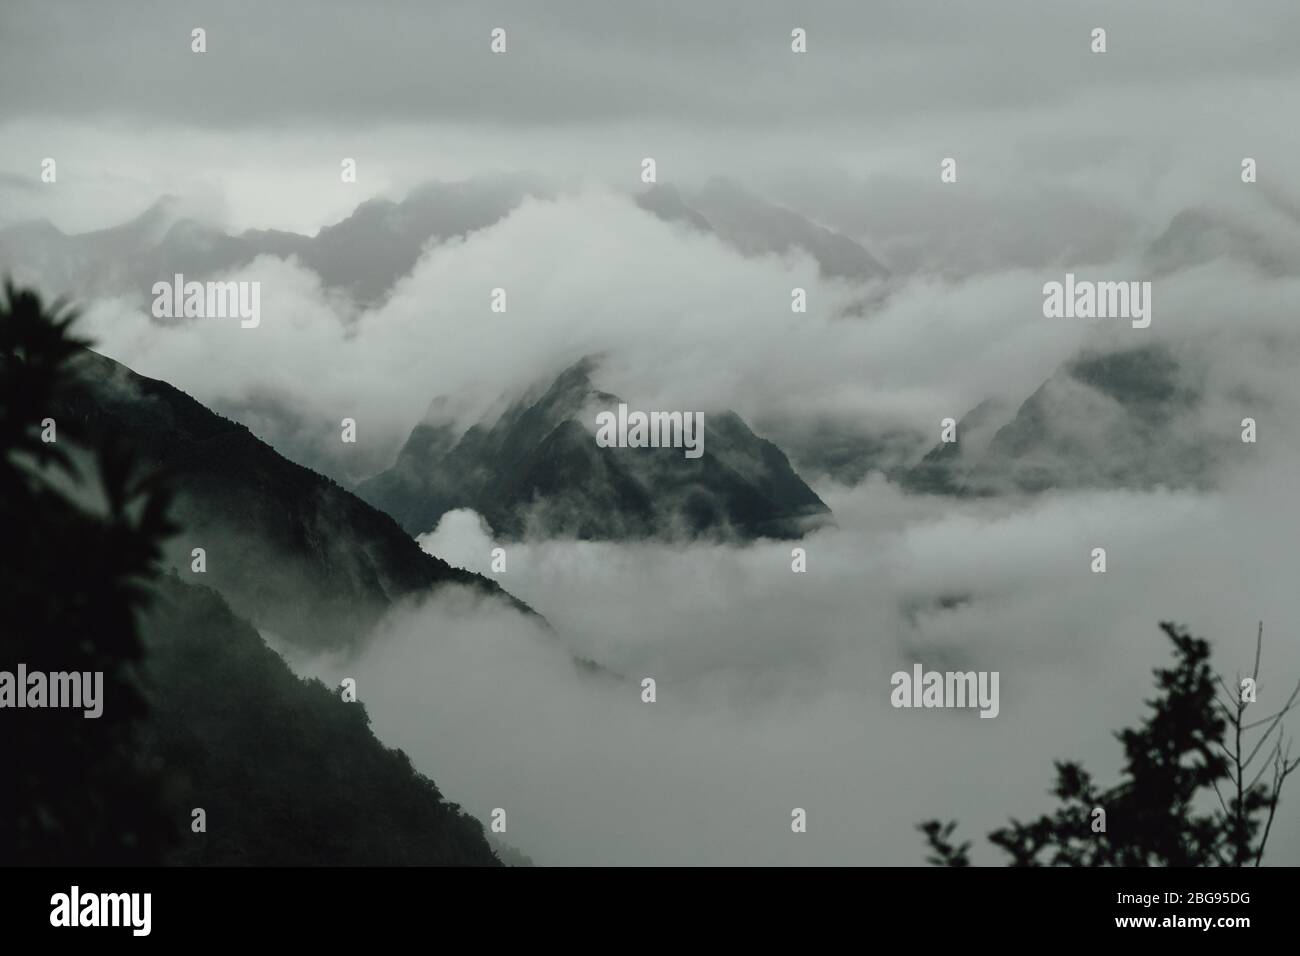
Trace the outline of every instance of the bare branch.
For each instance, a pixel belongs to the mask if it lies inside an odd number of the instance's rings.
[[[1284,708],[1273,718],[1273,722],[1260,740],[1256,745],[1250,756],[1246,759],[1245,763],[1248,764],[1279,723],[1284,715],[1290,710],[1300,692],[1300,682],[1298,682],[1296,687]]]
[[[1225,815],[1225,820],[1231,818],[1231,814],[1219,790],[1217,781],[1212,781],[1213,788]]]
[[[1229,724],[1234,726],[1239,718],[1239,712],[1235,712],[1231,710],[1226,706],[1216,697],[1214,702],[1224,713]]]
[[[1248,792],[1254,789],[1259,780],[1268,769],[1270,765],[1266,762],[1261,767],[1259,771],[1246,789]],[[1273,751],[1273,755],[1275,759],[1273,766],[1276,768],[1276,761],[1281,757],[1281,740],[1279,740]]]
[[[1270,833],[1277,806],[1280,799],[1281,788],[1285,777],[1275,764],[1274,784],[1269,805],[1269,811],[1264,830],[1259,843],[1255,859],[1255,866],[1259,867],[1262,863],[1262,859]]]
[[[1228,687],[1222,676],[1216,673],[1215,677],[1219,682],[1223,689],[1225,694],[1230,702],[1239,710],[1241,709],[1240,694],[1234,695]]]
[[[1300,681],[1298,681],[1296,687],[1293,691],[1286,705],[1275,714],[1250,723],[1243,726],[1242,730],[1248,730],[1274,719],[1280,718],[1293,708],[1300,693]]]
[[[1254,668],[1252,677],[1257,681],[1258,679],[1261,655],[1262,647],[1262,637],[1263,623],[1261,619],[1259,623],[1257,633],[1257,643]]]

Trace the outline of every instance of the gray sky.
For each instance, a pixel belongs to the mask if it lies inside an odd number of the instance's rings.
[[[1300,9],[1285,0],[1226,4],[1181,2],[1049,4],[1029,0],[995,3],[954,3],[941,0],[824,3],[724,2],[612,3],[605,2],[439,3],[189,2],[43,3],[19,1],[5,4],[4,56],[0,72],[9,114],[72,118],[109,115],[222,129],[319,121],[369,125],[389,121],[537,124],[645,119],[772,126],[808,121],[871,122],[923,109],[932,114],[1070,103],[1082,86],[1181,86],[1207,79],[1264,81],[1295,72]],[[1088,53],[1088,32],[1094,25],[1108,28],[1112,48],[1103,60]],[[488,32],[497,25],[509,31],[510,47],[505,57],[488,53]],[[801,58],[789,54],[789,30],[807,28],[810,54]],[[199,58],[189,51],[189,30],[197,25],[208,30],[208,53]]]
[[[0,10],[0,224],[40,214],[71,230],[108,225],[147,205],[161,189],[201,197],[234,227],[277,226],[313,232],[373,193],[399,194],[422,180],[462,178],[490,168],[633,184],[641,156],[656,156],[663,180],[692,181],[723,171],[751,183],[785,182],[788,201],[826,204],[812,193],[827,173],[861,183],[876,174],[930,183],[938,157],[958,156],[969,191],[1023,192],[1039,184],[1101,186],[1122,205],[1158,192],[1178,153],[1180,171],[1213,170],[1245,154],[1271,156],[1279,167],[1295,154],[1297,132],[1270,118],[1298,112],[1300,9],[1292,2],[1043,4],[1039,2],[665,3],[44,3],[10,0]],[[35,175],[45,155],[61,162],[60,188],[38,192]],[[340,157],[358,158],[361,178],[352,190],[335,189]],[[499,25],[509,32],[509,53],[489,53],[489,31]],[[808,30],[808,54],[789,53],[789,32],[795,25]],[[1107,28],[1109,53],[1089,52],[1092,27]],[[208,53],[190,53],[190,29],[207,29]]]

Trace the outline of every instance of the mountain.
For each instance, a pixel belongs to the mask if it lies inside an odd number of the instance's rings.
[[[511,179],[470,181],[452,184],[434,183],[417,188],[399,203],[377,198],[363,203],[344,221],[321,229],[300,255],[303,264],[317,272],[327,286],[346,290],[360,305],[378,303],[399,279],[409,274],[427,245],[463,236],[498,222],[519,204],[530,191],[523,182]],[[266,237],[274,234],[244,234]]]
[[[591,385],[597,361],[589,356],[565,370],[555,380],[514,401],[496,419],[484,419],[461,434],[441,416],[439,402],[412,432],[392,468],[358,486],[359,495],[393,516],[411,535],[431,531],[445,511],[469,507],[483,516],[499,537],[572,536],[585,539],[672,538],[727,535],[793,537],[830,516],[828,509],[794,471],[781,449],[757,436],[732,411],[705,415],[703,455],[689,460],[680,448],[607,448],[598,446],[594,437],[596,412],[617,409],[620,399]]]
[[[1034,494],[1053,489],[1188,487],[1205,488],[1214,484],[1214,470],[1237,433],[1227,428],[1218,436],[1206,435],[1199,419],[1205,395],[1198,362],[1191,352],[1178,354],[1160,343],[1114,351],[1086,350],[1060,368],[1006,419],[1007,404],[987,401],[958,423],[956,443],[939,444],[901,478],[905,487],[918,492],[967,495]]]
[[[131,221],[109,228],[69,236],[44,219],[0,229],[0,260],[18,281],[61,290],[82,299],[106,295],[149,295],[154,283],[180,273],[193,280],[221,279],[259,256],[294,257],[319,275],[325,288],[346,293],[361,307],[381,303],[401,278],[408,275],[428,245],[467,235],[500,221],[529,195],[550,195],[540,185],[518,177],[491,177],[456,183],[431,183],[415,188],[403,200],[371,199],[361,203],[348,217],[309,236],[278,230],[247,230],[234,236],[187,215],[187,206],[175,196],[164,196]],[[862,281],[887,276],[889,271],[854,240],[818,225],[795,212],[770,203],[729,180],[715,177],[687,200],[671,184],[655,185],[636,199],[643,208],[660,218],[714,234],[746,255],[784,254],[796,248],[814,257],[823,275]]]
[[[318,649],[344,646],[359,640],[394,602],[445,585],[462,585],[528,610],[493,582],[427,555],[393,520],[328,479],[286,459],[240,424],[219,416],[169,384],[141,376],[112,360],[86,349],[78,358],[79,382],[50,409],[51,418],[75,424],[83,433],[114,436],[134,447],[146,463],[167,469],[180,489],[173,513],[185,530],[169,543],[168,559],[188,577],[219,589],[239,615],[295,644]],[[206,572],[193,573],[191,551],[205,549]]]
[[[149,708],[140,742],[140,759],[161,773],[181,838],[168,861],[180,865],[353,865],[500,865],[481,824],[444,799],[435,784],[415,770],[405,753],[385,747],[373,735],[363,701],[348,702],[318,681],[298,679],[251,625],[234,614],[217,591],[183,583],[175,572],[159,581],[141,625],[146,650],[142,679]],[[195,833],[190,827],[194,807],[205,811],[207,832]]]
[[[813,415],[784,413],[768,415],[754,424],[787,454],[798,473],[810,482],[830,481],[849,486],[857,485],[874,471],[893,477],[911,467],[928,446],[931,437],[910,426],[884,418],[877,420],[854,414],[826,413]]]
[[[651,185],[648,189],[636,197],[636,202],[639,207],[667,222],[682,222],[702,232],[714,232],[713,227],[705,217],[685,203],[677,187],[669,183]]]
[[[795,212],[767,202],[734,182],[715,176],[687,200],[673,184],[655,184],[636,197],[639,207],[667,222],[682,223],[700,231],[712,233],[746,256],[780,255],[797,248],[814,258],[823,276],[863,281],[886,277],[890,272],[858,243],[847,237],[814,223]]]
[[[957,423],[957,442],[942,442],[930,449],[916,465],[901,472],[902,483],[912,491],[936,494],[960,494],[964,492],[966,475],[982,460],[999,429],[1014,417],[1016,405],[1000,399],[987,399],[977,406]]]
[[[734,182],[721,177],[713,177],[690,200],[691,206],[700,213],[718,235],[746,255],[783,254],[793,249],[799,249],[814,257],[823,276],[863,281],[886,277],[890,272],[861,245],[848,237],[816,224],[795,212],[767,202]]]
[[[149,294],[154,283],[180,273],[193,280],[220,278],[260,256],[295,257],[318,274],[326,288],[347,292],[360,306],[382,302],[399,278],[408,275],[427,245],[463,235],[496,223],[518,205],[532,189],[521,180],[503,178],[451,183],[430,183],[415,189],[400,203],[378,198],[363,202],[346,218],[311,237],[277,230],[249,230],[234,236],[185,216],[184,205],[174,197],[163,197],[134,219],[113,228],[67,236],[46,221],[23,223],[0,230],[0,261],[20,280],[62,290],[82,298],[108,294]]]
[[[1279,220],[1274,210],[1265,206],[1253,215],[1236,215],[1205,209],[1187,209],[1176,214],[1166,229],[1146,249],[1143,266],[1157,276],[1205,264],[1219,258],[1235,258],[1250,264],[1265,275],[1274,276],[1296,275],[1300,258],[1300,236],[1294,221]]]

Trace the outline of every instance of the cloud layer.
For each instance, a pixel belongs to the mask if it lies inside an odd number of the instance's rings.
[[[842,524],[807,539],[808,573],[791,573],[789,543],[736,548],[551,542],[507,547],[503,584],[548,616],[556,633],[541,631],[515,614],[447,594],[392,616],[360,660],[295,662],[304,672],[355,677],[382,739],[402,747],[457,800],[485,820],[497,806],[508,812],[508,839],[543,864],[920,864],[924,847],[912,824],[929,816],[956,817],[976,839],[1012,815],[1028,816],[1047,808],[1053,758],[1080,758],[1104,780],[1115,774],[1119,750],[1110,732],[1137,720],[1150,690],[1150,669],[1169,659],[1156,620],[1173,618],[1214,639],[1216,661],[1228,678],[1251,663],[1255,621],[1266,620],[1262,701],[1284,699],[1300,673],[1300,657],[1288,635],[1300,609],[1289,585],[1293,530],[1275,519],[1292,461],[1288,453],[1221,494],[1107,494],[1052,497],[1024,510],[974,505],[926,514],[883,482],[871,482],[832,500]],[[916,662],[938,669],[999,670],[1002,713],[992,721],[968,712],[902,711],[889,707],[889,675]],[[453,563],[489,573],[491,541],[474,514],[454,511],[421,544]],[[1276,862],[1294,861],[1300,850],[1300,825],[1292,812],[1279,818],[1270,856]],[[1089,550],[1100,543],[1110,551],[1106,576],[1089,573]],[[594,660],[621,677],[587,675],[573,665],[574,656]],[[788,827],[795,806],[808,810],[809,832],[796,838]],[[642,704],[640,680],[656,678],[658,702]],[[943,610],[933,597],[966,594],[968,603]],[[1001,861],[981,844],[975,862]]]

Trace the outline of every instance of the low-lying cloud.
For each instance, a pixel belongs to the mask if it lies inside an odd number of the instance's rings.
[[[820,278],[815,262],[801,253],[748,259],[714,237],[662,222],[636,207],[628,196],[594,187],[553,200],[529,199],[498,224],[430,249],[382,307],[361,312],[296,263],[264,255],[227,278],[261,282],[263,318],[257,330],[214,319],[160,325],[149,317],[147,296],[94,302],[87,324],[103,351],[145,374],[174,382],[215,408],[241,420],[285,453],[350,481],[384,469],[435,396],[454,395],[466,426],[501,397],[543,379],[585,353],[605,354],[598,383],[639,407],[733,409],[752,422],[773,421],[786,435],[828,420],[856,420],[864,436],[899,428],[935,438],[940,418],[960,416],[993,395],[1019,403],[1083,344],[1113,348],[1162,341],[1202,355],[1229,393],[1275,403],[1299,343],[1289,317],[1300,283],[1293,277],[1262,274],[1247,262],[1223,257],[1155,280],[1151,329],[1118,329],[1112,320],[1052,320],[1042,316],[1042,284],[1062,277],[1053,270],[1020,269],[948,279],[923,274],[875,286],[875,303],[861,318],[844,318],[844,309],[862,300],[862,286]],[[1126,278],[1146,275],[1140,256],[1129,255],[1087,274]],[[357,420],[358,444],[342,444],[339,423],[347,416]],[[791,313],[791,288],[808,289],[809,312]],[[506,290],[506,312],[491,311],[492,292]]]
[[[1120,750],[1110,733],[1140,719],[1152,669],[1170,658],[1156,622],[1171,618],[1214,640],[1216,664],[1229,679],[1252,661],[1255,622],[1266,621],[1262,701],[1284,699],[1300,673],[1300,656],[1289,636],[1300,611],[1290,580],[1293,530],[1276,520],[1275,503],[1289,485],[1290,453],[1271,458],[1220,493],[1108,493],[1050,496],[1030,504],[978,503],[937,509],[876,479],[854,489],[823,489],[841,522],[806,539],[808,572],[791,573],[790,542],[692,546],[561,541],[507,545],[503,585],[548,616],[554,633],[499,607],[451,591],[391,615],[359,660],[298,662],[299,668],[332,677],[355,676],[382,740],[405,749],[449,796],[486,821],[495,807],[507,809],[510,841],[544,864],[920,864],[925,849],[912,825],[929,816],[957,817],[977,845],[975,862],[1001,862],[979,837],[1009,817],[1047,810],[1053,758],[1078,758],[1103,780],[1114,779]],[[1000,671],[1002,704],[997,719],[980,721],[974,712],[895,710],[889,706],[890,674],[918,662],[929,668]],[[452,563],[490,574],[492,539],[476,514],[449,512],[421,545]],[[1284,806],[1271,840],[1271,860],[1288,863],[1300,855],[1300,815]],[[1108,573],[1089,572],[1090,548],[1108,547]],[[808,810],[808,833],[790,832],[793,808]],[[657,679],[658,702],[641,702],[642,678]],[[592,676],[573,659],[592,659],[610,673]],[[934,599],[953,593],[965,599],[945,609]]]

